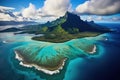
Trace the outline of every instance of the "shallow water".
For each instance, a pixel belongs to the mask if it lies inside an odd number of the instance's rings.
[[[120,75],[120,62],[119,64],[120,58],[120,37],[120,33],[109,33],[101,35],[93,39],[98,41],[95,43],[98,44],[99,48],[99,54],[93,56],[85,57],[79,57],[70,61],[66,67],[59,73],[55,75],[50,76],[38,71],[33,68],[30,69],[28,68],[23,67],[19,65],[19,61],[15,59],[15,55],[13,49],[16,47],[27,44],[32,41],[30,38],[35,35],[23,34],[25,35],[15,35],[12,33],[0,33],[0,80],[38,80],[45,80],[45,78],[49,79],[50,80],[63,80],[61,79],[68,80],[119,80],[120,78],[119,73]],[[101,38],[106,38],[109,40],[105,40]],[[64,73],[64,75],[60,74],[63,73]],[[87,38],[90,39],[92,38]],[[43,43],[45,42],[40,42]],[[35,42],[37,42],[36,40]]]

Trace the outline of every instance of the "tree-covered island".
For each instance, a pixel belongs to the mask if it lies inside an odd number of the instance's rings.
[[[59,18],[54,21],[50,22],[48,20],[48,22],[44,24],[34,25],[23,27],[24,31],[21,33],[29,33],[40,34],[44,34],[44,36],[36,36],[31,39],[41,41],[54,42],[63,42],[68,41],[72,39],[87,37],[93,37],[98,35],[102,33],[108,32],[112,31],[110,29],[99,25],[94,23],[94,21],[92,21],[90,22],[81,20],[80,17],[75,14],[69,12],[65,12],[67,13],[62,17]]]

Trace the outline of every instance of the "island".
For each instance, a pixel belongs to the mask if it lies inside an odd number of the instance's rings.
[[[33,67],[39,71],[41,71],[47,74],[52,75],[60,72],[68,62],[79,57],[88,57],[92,55],[97,55],[95,54],[99,53],[100,48],[99,47],[94,39],[94,37],[101,34],[106,32],[110,32],[111,30],[102,26],[100,26],[94,23],[94,21],[89,22],[81,20],[80,17],[75,14],[69,12],[65,12],[67,13],[62,17],[59,18],[54,21],[43,24],[27,26],[21,28],[22,32],[20,33],[30,33],[39,34],[43,34],[43,36],[32,37],[32,41],[31,41],[26,44],[19,46],[14,49],[15,54],[16,58],[21,62],[19,64],[26,67]],[[88,37],[90,38],[87,38]]]
[[[0,33],[7,32],[14,32],[21,31],[21,29],[13,27],[12,28],[8,28],[3,30],[0,30]]]
[[[48,21],[47,23],[43,24],[27,26],[23,28],[25,30],[21,33],[29,33],[40,34],[44,34],[44,36],[37,36],[36,38],[36,36],[32,38],[33,40],[42,41],[53,42],[58,43],[68,41],[72,39],[82,38],[87,37],[94,37],[101,34],[107,32],[109,32],[112,31],[108,28],[103,26],[101,26],[97,24],[93,22],[95,21],[91,21],[89,22],[81,20],[80,17],[75,14],[69,12],[65,12],[67,13],[63,16],[59,18],[54,21],[50,22]]]

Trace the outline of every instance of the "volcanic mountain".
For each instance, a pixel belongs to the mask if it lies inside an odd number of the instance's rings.
[[[39,26],[48,26],[50,31],[52,31],[56,26],[61,25],[62,28],[66,31],[70,33],[73,33],[71,32],[75,29],[78,29],[80,31],[78,32],[83,32],[87,31],[92,32],[108,32],[111,30],[103,26],[97,25],[99,24],[94,23],[94,21],[89,22],[85,21],[84,21],[77,15],[69,12],[65,12],[67,13],[62,17],[59,18],[54,21],[50,22],[49,21],[46,23]]]

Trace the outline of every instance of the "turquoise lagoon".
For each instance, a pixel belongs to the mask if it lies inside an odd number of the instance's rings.
[[[110,40],[110,35],[106,34],[101,35],[96,37],[89,37],[77,39],[70,40],[70,41],[62,43],[53,43],[47,42],[35,41],[31,40],[31,37],[36,36],[32,34],[20,34],[14,35],[14,33],[12,32],[10,33],[0,33],[0,64],[5,66],[1,66],[0,69],[1,73],[0,74],[0,79],[5,80],[6,80],[9,78],[11,80],[87,80],[85,77],[91,74],[87,73],[90,72],[94,72],[92,68],[97,68],[104,67],[100,65],[103,64],[105,64],[104,60],[106,59],[104,57],[108,51],[107,50],[105,47],[107,45],[103,44],[106,43]],[[16,51],[22,56],[23,60],[19,61],[16,57],[15,51]],[[42,69],[36,69],[39,68],[33,65],[33,64],[39,65]],[[25,65],[31,65],[31,67],[29,66],[26,67]],[[23,62],[23,64],[22,65],[19,63]],[[3,76],[6,75],[7,77]],[[95,46],[95,50],[94,48]]]

